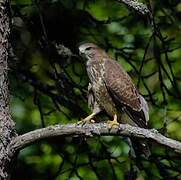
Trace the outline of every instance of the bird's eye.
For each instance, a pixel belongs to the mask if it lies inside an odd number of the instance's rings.
[[[91,50],[92,47],[88,47],[84,50],[88,51]]]

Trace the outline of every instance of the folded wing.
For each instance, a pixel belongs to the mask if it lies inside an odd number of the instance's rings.
[[[122,110],[123,111],[140,127],[146,128],[147,126],[147,122],[149,118],[148,113],[148,107],[146,102],[142,96],[141,96],[131,80],[129,76],[119,64],[115,61],[111,59],[105,59],[104,62],[104,80],[107,88],[112,98],[116,105],[118,105]]]

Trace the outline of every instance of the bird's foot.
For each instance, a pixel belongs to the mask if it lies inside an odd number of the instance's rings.
[[[110,120],[107,121],[107,123],[110,127],[111,128],[114,126],[118,126],[119,124],[117,121],[117,115],[115,113],[114,118],[112,121]]]
[[[79,125],[83,125],[87,123],[93,123],[96,121],[92,119],[95,115],[95,113],[93,113],[91,114],[85,118],[80,120],[80,121],[76,123]]]

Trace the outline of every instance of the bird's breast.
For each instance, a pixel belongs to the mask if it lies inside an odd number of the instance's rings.
[[[86,65],[87,73],[88,75],[90,80],[92,83],[99,80],[101,77],[101,66],[99,62],[95,61],[87,61],[87,67]]]

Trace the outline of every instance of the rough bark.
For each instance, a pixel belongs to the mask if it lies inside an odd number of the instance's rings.
[[[181,142],[168,138],[159,133],[157,130],[153,129],[147,129],[136,127],[126,124],[121,124],[117,126],[115,126],[111,128],[110,127],[107,123],[93,123],[95,124],[76,125],[78,124],[57,125],[51,126],[44,128],[32,131],[17,137],[12,141],[9,148],[11,152],[15,152],[27,146],[43,139],[44,139],[61,136],[65,137],[66,136],[102,136],[109,135],[120,136],[120,135],[140,138],[149,139],[167,147],[172,149],[174,151],[181,154]]]
[[[8,165],[10,161],[8,158],[7,153],[7,147],[9,143],[15,135],[14,127],[14,123],[11,118],[9,106],[9,101],[8,80],[8,65],[7,61],[8,57],[8,39],[10,32],[10,23],[9,16],[8,11],[9,13],[8,5],[8,1],[6,0],[0,0],[0,179],[8,179],[9,172],[10,168],[8,168]]]
[[[146,5],[140,2],[137,1],[139,0],[117,0],[118,2],[126,4],[128,7],[143,15],[146,15],[150,14],[149,10]]]

